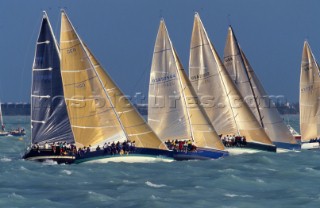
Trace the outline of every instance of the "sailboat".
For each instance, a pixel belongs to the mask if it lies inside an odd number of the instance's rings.
[[[215,159],[229,155],[228,154],[214,128],[201,107],[197,103],[195,99],[196,95],[170,39],[164,20],[162,18],[159,28],[155,44],[152,62],[150,77],[148,101],[148,122],[152,128],[159,136],[162,141],[166,142],[171,149],[174,149],[174,156],[176,160],[193,159]],[[182,148],[182,143],[192,147],[193,144],[196,148],[196,152],[191,148]]]
[[[246,145],[239,146],[228,148],[230,154],[252,153],[260,151],[268,151],[275,152],[276,148],[272,143],[270,139],[255,117],[250,110],[248,106],[243,100],[243,98],[229,75],[214,47],[209,38],[198,13],[195,13],[190,50],[189,71],[189,77],[200,101],[212,124],[221,136],[221,138],[229,138],[233,136],[238,137],[246,138]]]
[[[282,149],[282,150],[286,149],[295,150],[300,149],[300,147],[280,116],[273,102],[267,94],[245,55],[239,44],[231,26],[229,26],[227,38],[224,53],[224,64],[230,76],[248,105],[250,109],[273,143],[277,146],[278,150]]]
[[[304,43],[302,56],[300,80],[300,123],[301,143],[302,141],[301,149],[319,149],[320,125],[319,99],[320,93],[320,76],[319,67],[313,54],[309,44],[306,40]]]
[[[5,125],[3,121],[3,116],[2,112],[1,103],[0,104],[0,119],[1,125],[0,136],[8,136],[9,134],[9,132],[5,130]]]
[[[61,16],[60,50],[61,54],[61,69],[65,99],[67,104],[67,108],[74,137],[77,148],[90,150],[82,154],[77,155],[76,162],[107,162],[111,161],[134,162],[165,161],[173,161],[172,151],[168,151],[166,146],[157,136],[143,119],[101,66],[80,38],[74,28],[69,19],[63,10]],[[120,154],[116,155],[112,151],[108,154],[108,148],[99,151],[100,147],[107,146],[112,143],[122,144],[125,148],[129,143],[134,146],[134,150],[128,150],[126,154],[121,154],[121,150],[119,150]]]
[[[60,72],[60,59],[59,48],[52,30],[50,22],[45,11],[43,14],[40,30],[36,44],[35,55],[32,70],[31,106],[31,145],[23,157],[25,159],[38,161],[53,160],[59,163],[74,163],[76,155],[71,151],[66,151],[64,155],[60,149],[59,143],[65,142],[69,144],[74,144],[75,141],[72,132],[65,101],[64,102],[62,80]]]

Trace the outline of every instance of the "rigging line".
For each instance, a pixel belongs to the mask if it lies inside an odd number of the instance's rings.
[[[148,75],[147,77],[147,72],[151,70],[147,67],[144,67],[144,69],[137,80],[136,81],[136,82],[131,89],[132,89],[130,93],[130,95],[136,96],[134,95],[137,95],[133,93],[137,92],[137,86],[142,83],[143,85],[147,85],[147,86],[149,85],[149,81],[147,82],[148,78],[147,80]],[[151,66],[151,61],[149,61],[149,66]],[[141,92],[143,96],[145,94],[142,92]],[[144,91],[142,90],[145,88],[141,87],[144,88],[140,91]]]

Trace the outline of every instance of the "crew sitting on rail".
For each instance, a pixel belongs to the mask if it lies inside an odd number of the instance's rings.
[[[247,144],[245,136],[241,136],[229,135],[223,136],[221,134],[220,138],[222,137],[222,143],[223,143],[225,147],[242,147],[246,145]]]
[[[173,141],[167,140],[165,143],[169,150],[173,150],[179,152],[185,152],[192,151],[196,151],[196,147],[192,142],[191,140],[179,140],[175,139],[177,140],[171,140]]]

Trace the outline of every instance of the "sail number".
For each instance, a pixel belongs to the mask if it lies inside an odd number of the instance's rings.
[[[74,48],[69,48],[71,49],[67,49],[67,54],[70,54],[76,51],[76,49]]]

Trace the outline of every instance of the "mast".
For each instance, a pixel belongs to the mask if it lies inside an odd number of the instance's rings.
[[[234,39],[235,45],[237,48],[237,50],[240,55],[241,63],[243,66],[245,74],[247,77],[250,87],[254,100],[257,111],[259,116],[259,120],[262,127],[264,128],[264,124],[263,119],[261,115],[260,109],[257,101],[257,97],[253,89],[253,85],[251,79],[252,81],[251,75],[250,77],[248,73],[248,69],[249,68],[245,67],[243,57],[241,51],[240,46],[235,35],[234,34],[233,30],[230,24],[229,26],[229,30],[231,34],[231,37]],[[238,74],[238,70],[236,70],[236,77]]]
[[[272,144],[270,139],[261,126],[259,122],[250,110],[248,105],[243,100],[243,98],[227,71],[215,50],[213,45],[209,39],[205,29],[198,14],[196,12],[195,17],[190,50],[189,73],[190,79],[199,96],[213,96],[214,100],[212,101],[219,104],[206,107],[205,109],[213,125],[217,130],[219,134],[237,134],[246,136],[248,142],[258,142],[268,144]]]
[[[300,73],[300,127],[302,139],[301,137],[302,142],[307,142],[311,140],[319,137],[320,125],[319,99],[320,93],[320,84],[319,67],[314,56],[310,46],[306,40],[303,47],[301,66]]]

